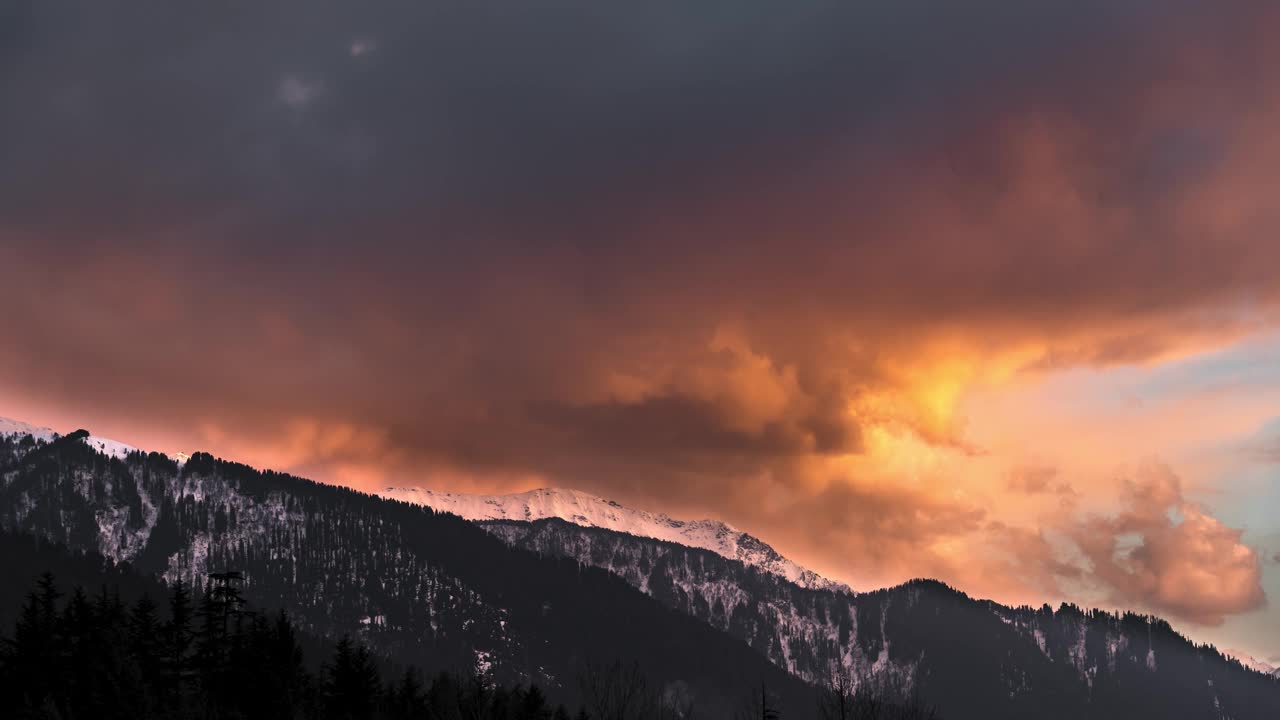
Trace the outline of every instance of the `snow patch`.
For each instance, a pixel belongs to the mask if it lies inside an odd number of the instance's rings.
[[[102,454],[119,459],[124,459],[130,454],[134,452],[140,452],[138,448],[110,439],[97,437],[92,435],[84,439],[85,443],[89,445]]]
[[[475,649],[474,654],[475,661],[474,667],[477,674],[482,677],[488,678],[492,672],[493,664],[493,653],[483,650]]]
[[[1042,630],[1038,628],[1033,628],[1033,637],[1036,644],[1039,649],[1046,657],[1050,657],[1047,649],[1046,638]]]

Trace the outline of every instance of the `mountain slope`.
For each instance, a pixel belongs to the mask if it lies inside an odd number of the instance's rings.
[[[416,505],[390,501],[194,454],[183,466],[160,454],[108,457],[89,445],[83,432],[45,442],[26,436],[0,436],[0,527],[38,533],[79,548],[96,550],[166,578],[199,579],[211,569],[244,570],[250,595],[260,605],[289,608],[304,628],[323,636],[352,632],[397,660],[431,669],[480,667],[497,682],[539,681],[572,703],[576,675],[589,659],[636,658],[663,689],[689,688],[703,717],[730,717],[740,691],[762,679],[782,697],[792,717],[807,717],[814,703],[809,689],[791,676],[821,680],[842,669],[859,682],[888,682],[940,705],[946,718],[1233,718],[1245,720],[1280,717],[1280,682],[1244,668],[1211,648],[1194,646],[1157,618],[1082,611],[1076,607],[1011,608],[972,599],[937,582],[919,581],[895,588],[860,594],[802,587],[776,574],[704,549],[558,520],[469,522]]]
[[[1115,615],[1065,605],[1057,609],[1012,608],[972,599],[935,581],[916,581],[896,588],[857,594],[807,589],[707,551],[552,519],[533,522],[489,521],[480,524],[509,544],[606,569],[667,605],[742,639],[771,661],[802,678],[820,683],[840,668],[857,682],[887,682],[908,687],[938,705],[948,718],[1265,718],[1280,717],[1280,682],[1249,670],[1211,648],[1193,645],[1160,619],[1133,614]]]
[[[669,516],[626,507],[616,502],[571,489],[540,489],[522,493],[503,495],[477,495],[441,492],[416,488],[389,488],[379,494],[384,497],[422,505],[474,521],[505,520],[531,521],[558,518],[580,526],[600,528],[705,549],[779,576],[802,587],[817,589],[848,590],[844,585],[827,579],[790,561],[761,540],[719,521],[709,520],[686,521],[674,519]]]
[[[50,428],[38,426],[7,418],[0,417],[0,435],[6,435],[18,438],[29,435],[35,440],[47,442],[59,437],[59,433]],[[132,452],[138,452],[137,448],[114,440],[88,435],[83,441],[103,454],[122,459]]]
[[[51,573],[62,592],[67,593],[78,587],[92,597],[104,589],[130,606],[146,595],[158,604],[157,613],[167,620],[168,607],[165,602],[170,589],[154,578],[141,575],[127,564],[119,565],[93,552],[75,552],[59,544],[51,543],[29,534],[12,533],[0,530],[0,576],[7,580],[0,584],[0,636],[11,636],[14,622],[42,574]],[[332,643],[305,632],[298,632],[296,638],[300,644],[307,668],[318,672],[332,650]],[[254,606],[249,610],[268,616],[274,615],[278,608]]]
[[[427,509],[194,454],[183,466],[158,453],[108,457],[85,443],[87,433],[79,432],[44,443],[28,435],[0,437],[0,527],[39,535],[81,550],[92,550],[164,578],[200,582],[208,571],[234,569],[244,572],[247,595],[259,606],[288,608],[303,630],[330,637],[350,632],[397,661],[430,670],[478,668],[503,685],[534,680],[568,703],[575,700],[578,676],[587,661],[636,660],[657,687],[687,689],[707,711],[729,711],[750,685],[762,679],[792,708],[812,707],[812,689],[768,663],[740,642],[691,617],[672,611],[605,572],[580,567],[579,563],[513,549],[469,522]]]
[[[1245,667],[1266,675],[1274,675],[1280,672],[1280,668],[1277,668],[1265,661],[1256,658],[1245,652],[1232,649],[1224,649],[1223,654],[1238,661]]]

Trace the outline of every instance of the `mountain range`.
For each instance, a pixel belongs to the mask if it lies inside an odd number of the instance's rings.
[[[583,527],[604,529],[637,537],[654,539],[705,550],[776,575],[803,588],[849,591],[847,586],[827,579],[785,558],[766,543],[723,522],[708,519],[688,521],[674,519],[669,516],[626,507],[617,502],[576,490],[547,488],[506,495],[481,495],[441,492],[417,488],[387,488],[380,496],[426,506],[484,525],[492,521],[516,521],[527,522],[555,518]]]
[[[691,697],[702,717],[729,717],[751,687],[768,686],[787,717],[812,717],[816,695],[834,682],[890,686],[925,699],[947,718],[1280,718],[1280,680],[1182,636],[1160,618],[1133,613],[1115,614],[1069,606],[1015,607],[973,598],[936,581],[918,580],[888,589],[855,592],[786,560],[762,541],[717,521],[684,521],[636,510],[576,491],[547,490],[493,498],[397,488],[374,496],[193,453],[189,458],[148,453],[80,431],[67,434],[0,420],[0,527],[102,555],[152,578],[200,583],[209,572],[234,569],[244,573],[246,595],[263,606],[286,609],[304,631],[324,638],[351,634],[385,657],[429,669],[475,669],[499,682],[538,682],[563,701],[574,702],[583,668],[600,661],[635,661],[665,693]]]

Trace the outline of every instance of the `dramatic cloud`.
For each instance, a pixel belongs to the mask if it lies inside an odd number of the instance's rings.
[[[1093,574],[1111,587],[1114,602],[1121,606],[1137,605],[1206,624],[1220,624],[1227,615],[1258,609],[1265,601],[1261,581],[1261,566],[1258,552],[1241,542],[1242,531],[1225,526],[1206,512],[1204,508],[1184,499],[1179,478],[1163,467],[1148,467],[1136,478],[1125,482],[1125,507],[1115,516],[1089,519],[1076,527],[1072,537],[1090,562]]]
[[[974,388],[1014,386],[1075,369],[1153,364],[1230,343],[1280,320],[1280,208],[1273,197],[1280,169],[1274,3],[1111,0],[1072,2],[739,3],[706,9],[663,0],[612,7],[572,0],[547,6],[294,0],[236,6],[172,0],[25,0],[0,7],[0,332],[0,401],[105,434],[209,447],[223,454],[367,488],[394,481],[487,490],[561,484],[736,521],[832,574],[871,583],[934,573],[979,593],[1022,598],[1092,582],[1140,589],[1123,599],[1209,623],[1256,605],[1256,556],[1239,554],[1238,536],[1180,496],[1151,512],[1182,514],[1165,527],[1135,495],[1123,500],[1027,457],[997,457],[973,438],[961,405]],[[1053,513],[1094,511],[1101,539],[1090,569],[1063,559]]]

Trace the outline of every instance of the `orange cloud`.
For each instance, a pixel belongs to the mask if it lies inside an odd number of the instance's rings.
[[[1242,531],[1224,526],[1201,506],[1183,499],[1180,480],[1164,467],[1146,467],[1138,477],[1125,482],[1125,507],[1116,515],[1086,519],[1072,530],[1072,536],[1091,564],[1091,573],[1109,586],[1113,602],[1120,606],[1137,605],[1209,625],[1221,624],[1225,616],[1263,607],[1266,599],[1261,584],[1261,564],[1258,552],[1241,542]],[[1177,521],[1169,515],[1173,512],[1181,516]]]

